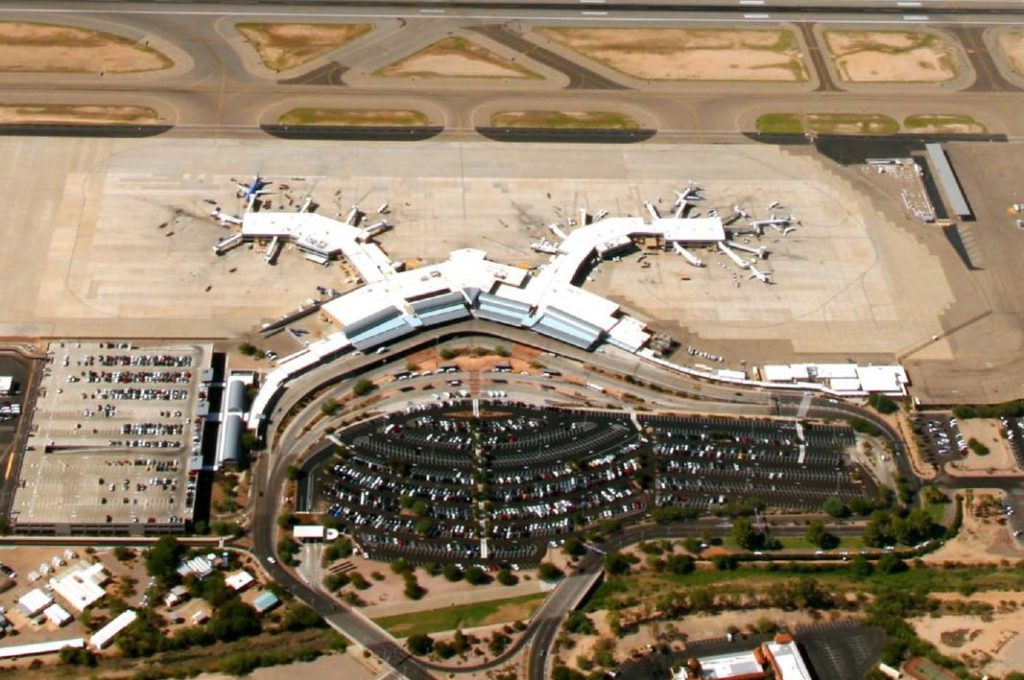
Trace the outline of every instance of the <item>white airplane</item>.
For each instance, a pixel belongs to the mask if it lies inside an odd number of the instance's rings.
[[[237,183],[236,184],[240,191],[240,196],[246,200],[246,202],[251,204],[254,199],[260,195],[271,193],[267,188],[270,184],[270,182],[262,178],[257,173],[248,185]]]
[[[752,263],[749,267],[750,273],[751,271],[749,278],[753,279],[755,278],[763,283],[767,284],[771,284],[772,282],[770,279],[769,274],[759,271]]]
[[[379,206],[377,210],[377,214],[381,214],[381,215],[389,213],[389,202],[385,202]]]
[[[728,246],[734,249],[750,253],[755,255],[762,259],[766,258],[768,250],[764,247],[757,247],[757,248],[740,243],[735,242],[730,240],[725,242]]]
[[[675,192],[679,199],[683,201],[688,200],[702,200],[700,193],[703,189],[693,181],[691,180],[687,182],[687,187],[682,191],[675,191]]]
[[[695,267],[703,267],[704,263],[700,258],[676,242],[673,245],[674,250],[684,258],[690,264]]]
[[[345,222],[351,226],[357,226],[361,218],[361,214],[359,209],[357,205],[353,205],[346,218]]]
[[[718,249],[729,257],[736,265],[742,269],[748,269],[752,264],[741,257],[733,250],[729,246],[722,242],[717,242]]]
[[[562,240],[566,240],[567,236],[558,223],[550,223],[547,228],[557,237]]]
[[[223,212],[223,211],[218,205],[210,213],[211,217],[217,220],[223,225],[232,224],[241,226],[243,222],[241,218]]]
[[[314,201],[312,196],[307,196],[300,207],[298,212],[302,213],[311,212],[315,207]]]
[[[534,251],[553,255],[560,253],[557,245],[543,238],[538,241],[531,244],[531,247]]]

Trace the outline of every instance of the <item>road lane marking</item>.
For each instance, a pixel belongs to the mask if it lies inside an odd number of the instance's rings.
[[[5,481],[10,479],[10,476],[12,471],[13,463],[15,458],[14,449],[13,445],[9,451],[9,457],[7,467],[6,465],[5,478],[4,476]]]
[[[739,0],[739,5],[744,6],[762,6],[765,4],[765,0]]]
[[[926,15],[904,15],[903,18],[904,21],[916,21],[920,22],[922,21],[927,22],[930,18]]]
[[[770,18],[770,15],[766,13],[764,14],[759,13],[757,14],[751,14],[745,13],[743,16],[744,19],[751,20],[765,20]]]

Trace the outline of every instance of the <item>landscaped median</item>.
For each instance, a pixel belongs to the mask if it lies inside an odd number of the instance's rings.
[[[171,129],[172,125],[163,120],[157,111],[149,107],[129,105],[56,104],[0,104],[0,135],[24,135],[138,138],[158,135]]]
[[[478,127],[477,131],[484,136],[499,141],[621,143],[642,141],[652,137],[656,131],[644,128],[637,120],[623,113],[606,111],[574,111],[525,110],[496,112],[490,116],[489,127]]]
[[[421,127],[429,125],[428,117],[421,112],[409,109],[353,109],[331,108],[295,108],[283,114],[278,121],[280,125],[340,126],[375,127],[381,126]]]
[[[432,137],[444,130],[443,126],[432,125],[426,113],[411,109],[371,109],[316,107],[302,107],[289,110],[280,116],[276,123],[261,126],[268,133],[282,138],[299,139],[338,139],[383,141],[392,140],[415,141]]]
[[[491,127],[502,128],[563,129],[608,130],[637,130],[641,128],[639,123],[627,115],[615,112],[571,112],[549,111],[507,111],[493,114],[490,120]]]
[[[897,134],[902,130],[908,133],[927,134],[986,134],[986,127],[969,116],[960,114],[919,114],[906,117],[902,125],[895,119],[887,115],[876,113],[812,113],[804,115],[784,112],[774,112],[760,115],[756,122],[756,131],[765,134],[800,134],[809,133],[835,135],[856,135],[881,136]]]

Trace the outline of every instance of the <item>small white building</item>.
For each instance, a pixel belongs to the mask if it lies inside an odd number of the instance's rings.
[[[244,570],[241,570],[232,574],[228,575],[225,579],[226,586],[237,592],[243,591],[255,583],[254,577],[248,572]]]
[[[89,606],[103,598],[107,594],[103,585],[110,579],[103,565],[97,562],[86,566],[78,565],[59,577],[51,578],[49,582],[50,587],[73,608],[80,612]]]
[[[53,598],[40,589],[36,588],[23,595],[18,601],[17,605],[19,610],[29,617],[35,617],[41,613],[53,603]]]
[[[126,610],[112,620],[93,635],[89,644],[97,650],[101,650],[110,644],[117,635],[138,618],[137,613],[133,610]]]
[[[5,396],[11,393],[13,385],[13,380],[12,376],[0,376],[0,396]]]
[[[325,527],[322,525],[296,525],[293,529],[293,537],[298,541],[308,542],[319,541],[323,541],[325,534]]]
[[[62,627],[72,621],[72,615],[58,604],[53,603],[42,612],[48,621],[57,627]]]

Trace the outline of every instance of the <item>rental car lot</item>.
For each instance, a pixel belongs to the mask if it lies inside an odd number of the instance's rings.
[[[75,525],[182,524],[190,517],[195,495],[195,481],[188,476],[188,460],[200,447],[196,422],[206,398],[202,377],[211,360],[209,346],[137,347],[125,342],[65,342],[51,343],[38,394],[31,411],[32,425],[22,463],[12,515],[19,526],[66,524]]]

